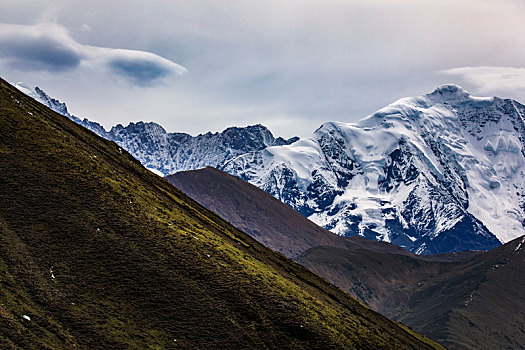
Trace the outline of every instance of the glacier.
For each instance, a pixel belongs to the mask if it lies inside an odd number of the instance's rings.
[[[291,206],[316,223],[340,235],[358,235],[371,239],[392,242],[419,254],[445,253],[451,251],[489,249],[525,234],[524,219],[525,123],[525,106],[508,99],[474,97],[457,85],[444,85],[427,95],[400,99],[356,123],[326,122],[310,136],[287,146],[271,147],[234,158],[224,165],[224,170],[255,184]]]

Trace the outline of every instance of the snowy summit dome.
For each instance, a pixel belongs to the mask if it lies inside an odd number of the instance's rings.
[[[427,95],[432,101],[436,102],[447,103],[452,104],[465,102],[471,99],[470,93],[465,90],[461,87],[457,85],[453,84],[446,84],[438,87],[431,93]]]

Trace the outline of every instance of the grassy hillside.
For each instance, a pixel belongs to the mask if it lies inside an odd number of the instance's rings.
[[[443,274],[436,275],[417,288],[411,298],[409,306],[410,312],[397,318],[419,326],[420,330],[445,343],[452,349],[525,349],[525,277],[525,235],[492,250],[454,264]],[[440,327],[435,326],[439,321]]]
[[[429,261],[424,259],[398,255],[375,253],[364,250],[352,251],[331,247],[318,247],[310,249],[298,258],[298,262],[356,296],[373,308],[392,318],[409,325],[452,349],[525,349],[525,274],[525,244],[520,244],[525,238],[521,237],[493,250],[472,256],[460,261],[450,262]]]
[[[164,180],[146,170],[130,155],[113,143],[106,141],[21,94],[4,81],[0,81],[0,343],[2,348],[105,348],[398,348],[426,349],[440,346],[418,334],[371,311],[343,292],[300,266],[269,250],[184,195]]]
[[[278,250],[355,296],[377,311],[407,324],[452,348],[471,349],[525,348],[525,297],[522,292],[525,288],[525,244],[520,244],[521,238],[489,252],[464,252],[429,256],[416,256],[390,244],[359,240],[355,237],[347,239],[335,235],[319,227],[290,208],[261,190],[239,179],[213,168],[207,168],[194,171],[180,172],[166,178],[193,198],[273,249]]]

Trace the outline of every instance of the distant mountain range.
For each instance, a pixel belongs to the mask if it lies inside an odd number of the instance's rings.
[[[391,244],[371,241],[354,236],[346,238],[334,235],[316,225],[260,189],[217,169],[206,168],[199,170],[182,172],[166,177],[170,182],[207,208],[216,212],[226,220],[271,248],[279,251],[355,296],[372,308],[394,319],[401,321],[452,349],[493,349],[502,348],[517,349],[525,347],[525,297],[521,291],[525,289],[525,235],[488,252],[471,252],[418,256]]]
[[[14,85],[21,91],[57,112],[66,116],[81,125],[101,136],[118,144],[129,152],[147,168],[159,174],[166,175],[174,173],[178,171],[195,169],[210,166],[218,168],[222,167],[228,160],[248,152],[261,150],[270,146],[288,145],[296,141],[297,137],[286,140],[280,137],[275,138],[267,128],[260,124],[246,127],[230,127],[219,133],[208,133],[194,136],[184,133],[169,133],[161,126],[153,122],[144,122],[130,123],[126,126],[117,125],[108,130],[98,123],[85,119],[81,119],[69,113],[66,104],[48,96],[40,87],[31,88],[22,82]]]
[[[286,140],[275,137],[262,125],[240,128],[230,128],[221,133],[192,136],[179,133],[167,133],[155,123],[132,123],[125,127],[118,125],[107,131],[96,123],[70,116],[65,105],[48,97],[41,89],[18,88],[60,113],[67,115],[78,123],[119,144],[149,168],[165,175],[179,171],[213,166],[248,181],[279,199],[324,228],[343,236],[358,235],[369,239],[391,242],[418,254],[433,254],[467,250],[485,250],[493,248],[524,234],[525,194],[523,181],[525,165],[525,107],[514,100],[473,97],[457,85],[444,85],[427,95],[399,100],[355,124],[333,122],[325,123],[308,138]]]

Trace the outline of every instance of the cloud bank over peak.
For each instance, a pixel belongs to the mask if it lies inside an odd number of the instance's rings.
[[[467,82],[477,87],[479,91],[485,93],[497,91],[525,91],[525,68],[509,67],[478,66],[476,67],[459,67],[441,71],[441,73],[462,78]]]
[[[65,28],[55,23],[41,23],[34,25],[19,25],[0,23],[0,62],[6,63],[9,68],[27,71],[42,71],[54,73],[83,69],[99,71],[114,76],[123,78],[131,84],[139,86],[149,86],[159,83],[162,79],[172,75],[181,75],[188,72],[186,68],[170,60],[149,52],[134,50],[99,47],[82,44],[73,39]]]

